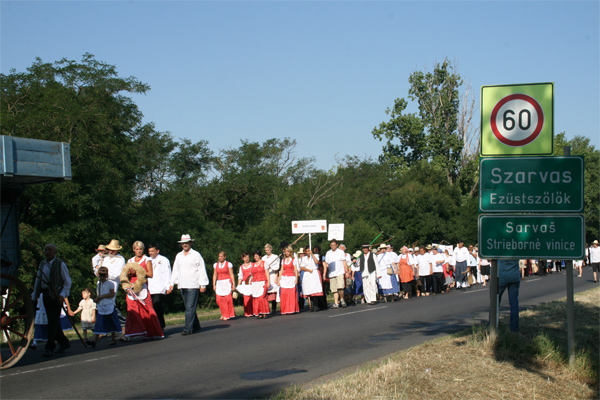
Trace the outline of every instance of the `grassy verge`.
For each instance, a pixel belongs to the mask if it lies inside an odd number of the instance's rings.
[[[341,377],[326,381],[299,386],[292,386],[273,395],[270,399],[339,399],[343,398],[362,399],[516,399],[599,399],[599,389],[600,289],[597,288],[575,295],[575,306],[576,357],[573,367],[568,366],[565,299],[554,301],[520,313],[521,332],[517,334],[508,331],[508,319],[501,320],[497,340],[490,339],[485,328],[474,326],[472,330],[428,342],[378,361],[365,365]]]

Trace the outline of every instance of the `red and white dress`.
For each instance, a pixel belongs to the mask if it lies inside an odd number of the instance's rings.
[[[143,335],[149,339],[156,339],[163,338],[163,334],[161,326],[155,311],[153,307],[151,298],[147,288],[147,283],[144,283],[139,293],[136,293],[137,299],[128,293],[126,297],[127,307],[127,315],[125,327],[125,336],[130,337]],[[146,262],[150,259],[144,255],[140,258],[134,257],[127,262],[136,262],[147,271],[147,267]],[[134,275],[129,279],[132,284],[137,281],[137,276]]]
[[[247,268],[242,264],[239,269],[238,278],[239,282],[241,282],[236,288],[244,297],[244,315],[247,317],[254,316],[253,305],[252,289],[251,285],[245,283],[247,279],[251,276],[252,264],[250,263]]]
[[[282,265],[282,271],[280,279],[280,309],[282,315],[295,313],[299,312],[298,298],[296,282],[296,276],[295,272],[297,268],[297,261],[292,257],[283,260]]]
[[[230,275],[230,269],[234,268],[230,262],[226,261],[222,263],[218,262],[214,264],[214,268],[217,273],[217,277],[215,290],[216,294],[216,302],[220,309],[223,319],[227,320],[235,317],[235,313],[231,293],[233,286]]]
[[[269,306],[267,299],[267,288],[268,290],[267,279],[268,268],[264,261],[253,263],[251,269],[252,281],[253,311],[254,315],[267,315],[270,313]]]

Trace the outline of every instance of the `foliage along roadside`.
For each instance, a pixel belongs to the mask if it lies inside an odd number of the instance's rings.
[[[2,106],[0,110],[1,134],[71,143],[73,181],[56,184],[33,185],[25,190],[19,200],[19,209],[22,261],[19,276],[32,285],[34,270],[43,256],[44,243],[55,242],[73,277],[72,301],[77,300],[82,287],[95,287],[90,261],[95,247],[116,238],[121,241],[125,258],[132,256],[131,245],[135,240],[160,243],[161,253],[173,261],[178,250],[177,239],[186,232],[196,239],[195,246],[204,256],[210,277],[219,251],[224,249],[237,269],[241,252],[262,248],[267,242],[277,248],[281,241],[294,241],[289,229],[291,220],[319,219],[345,224],[345,242],[350,250],[372,240],[383,230],[382,241],[392,237],[395,245],[429,243],[444,240],[452,244],[460,238],[474,244],[477,236],[477,200],[476,195],[477,157],[465,147],[465,125],[460,123],[459,90],[463,81],[447,60],[435,66],[433,73],[416,72],[411,75],[408,99],[418,101],[420,112],[397,121],[408,102],[403,99],[393,119],[371,132],[375,138],[388,138],[380,160],[350,156],[337,160],[337,166],[328,172],[315,168],[313,158],[297,157],[295,139],[270,139],[260,143],[242,139],[238,148],[222,149],[215,154],[207,141],[176,140],[169,132],[158,132],[152,123],[142,123],[142,112],[128,95],[146,93],[151,87],[134,77],[119,77],[116,67],[97,60],[90,54],[85,54],[80,62],[65,59],[50,64],[37,59],[27,71],[0,75]],[[558,152],[565,145],[573,145],[572,155],[586,154],[586,210],[588,239],[598,237],[598,153],[586,138],[578,136],[567,142],[562,134],[556,136]],[[180,297],[176,295],[167,296],[167,312],[179,311],[183,305]],[[435,108],[433,103],[438,93],[451,101],[446,108]],[[328,250],[325,235],[314,235],[312,243]],[[201,296],[206,301],[215,295],[211,290]],[[118,299],[120,308],[125,310],[123,294]],[[308,239],[298,242],[298,247],[308,245]]]

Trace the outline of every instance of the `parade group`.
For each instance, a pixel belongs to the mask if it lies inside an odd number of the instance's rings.
[[[334,239],[329,242],[330,249],[323,255],[319,246],[296,249],[285,241],[280,244],[281,253],[277,255],[270,244],[265,244],[264,249],[242,254],[236,282],[233,264],[228,260],[225,251],[221,251],[213,268],[212,284],[223,321],[235,318],[234,299],[243,296],[243,316],[262,319],[275,314],[278,302],[281,316],[297,313],[302,309],[313,311],[344,308],[349,305],[364,304],[370,305],[415,297],[446,294],[451,290],[463,290],[474,285],[486,286],[489,280],[491,261],[479,258],[476,246],[465,247],[461,240],[456,247],[433,244],[411,248],[403,246],[398,255],[391,244],[382,243],[374,247],[367,243],[351,255],[345,245]],[[195,239],[184,233],[179,241],[183,251],[177,254],[172,268],[169,260],[160,254],[158,243],[134,242],[132,249],[135,255],[127,261],[119,253],[122,247],[117,240],[98,247],[92,261],[93,271],[98,278],[95,295],[90,288],[83,289],[78,308],[72,311],[68,299],[72,282],[67,267],[57,256],[58,248],[52,244],[45,245],[45,257],[38,269],[32,297],[37,306],[33,347],[37,347],[37,341],[46,341],[44,356],[50,357],[69,348],[70,344],[62,330],[68,327],[67,318],[81,312],[82,339],[93,348],[100,336],[110,337],[110,346],[117,343],[116,334],[121,334],[119,340],[128,341],[137,336],[151,340],[164,338],[164,300],[177,284],[185,306],[185,322],[181,335],[189,335],[201,330],[197,314],[198,299],[210,283],[204,260],[200,253],[192,248]],[[521,277],[531,273],[542,274],[561,270],[561,262],[550,260],[520,260]],[[600,263],[600,250],[597,239],[587,251],[587,261],[593,267],[595,283]],[[125,324],[115,302],[119,286],[125,291],[127,308]],[[581,277],[583,260],[574,263]],[[333,303],[329,306],[327,298],[329,292],[333,293]],[[88,338],[88,329],[94,334]]]

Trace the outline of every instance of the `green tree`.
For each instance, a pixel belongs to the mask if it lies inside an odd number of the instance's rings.
[[[462,84],[462,78],[455,71],[451,63],[446,59],[441,64],[437,63],[433,71],[425,73],[420,71],[413,72],[409,78],[410,87],[408,96],[410,100],[418,102],[419,113],[404,113],[409,103],[404,99],[396,99],[393,110],[387,108],[386,113],[392,117],[388,122],[383,122],[372,131],[373,136],[381,141],[386,139],[387,141],[383,149],[382,161],[388,161],[396,170],[411,166],[421,160],[427,160],[440,167],[445,171],[447,181],[452,185],[460,175],[461,157],[464,144],[463,138],[458,128],[458,118],[460,102],[459,93],[459,88]]]
[[[564,155],[564,150],[566,146],[570,146],[572,156],[584,156],[584,211],[586,226],[586,241],[590,243],[598,239],[599,235],[600,221],[600,150],[595,148],[591,143],[590,138],[582,136],[575,136],[571,139],[567,140],[564,131],[554,137],[554,156],[560,156]]]
[[[140,156],[137,138],[141,131],[153,129],[142,125],[142,114],[127,93],[145,93],[150,87],[133,77],[119,77],[115,67],[97,60],[90,54],[85,54],[80,62],[64,59],[54,63],[45,63],[39,57],[25,73],[13,70],[8,74],[0,74],[1,100],[0,104],[1,134],[70,143],[72,172],[73,180],[59,184],[42,184],[28,187],[19,198],[19,216],[21,223],[22,258],[28,269],[34,267],[41,257],[42,251],[32,248],[35,244],[42,250],[45,242],[57,243],[60,257],[65,259],[71,270],[75,280],[74,293],[81,289],[81,285],[90,284],[92,279],[90,259],[94,248],[100,243],[107,243],[112,238],[121,239],[127,252],[134,213],[132,203],[136,196]]]

